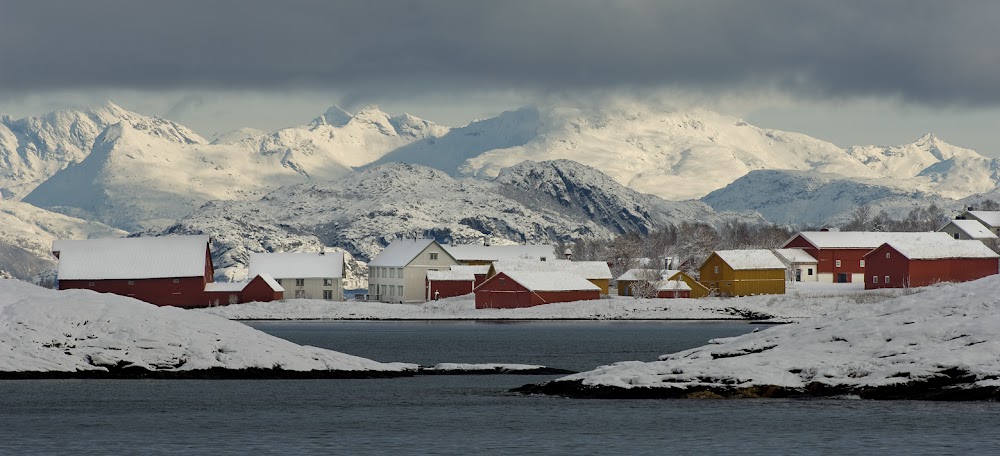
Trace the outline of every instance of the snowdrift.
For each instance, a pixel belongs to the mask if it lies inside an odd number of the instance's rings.
[[[1000,399],[1000,275],[972,282],[939,286],[917,294],[900,297],[825,317],[818,317],[737,337],[709,341],[708,345],[660,357],[656,362],[623,362],[568,376],[540,385],[527,385],[518,391],[581,397],[691,398],[700,397],[770,397],[855,395],[865,398],[890,399]]]

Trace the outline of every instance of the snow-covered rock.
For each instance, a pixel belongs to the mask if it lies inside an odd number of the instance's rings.
[[[30,373],[72,373],[88,372],[101,374],[133,376],[149,371],[184,376],[209,371],[237,371],[242,370],[308,372],[404,373],[416,371],[417,365],[401,363],[382,363],[333,351],[295,344],[259,331],[242,324],[221,318],[171,307],[158,307],[125,297],[82,290],[53,291],[14,280],[0,280],[0,376]]]
[[[585,396],[625,397],[682,397],[767,396],[851,394],[875,398],[933,398],[1000,399],[1000,308],[1000,276],[992,276],[972,282],[944,285],[916,294],[899,297],[877,304],[856,307],[839,314],[811,319],[731,338],[712,340],[708,345],[664,356],[653,362],[628,361],[600,367],[592,371],[565,377],[538,387],[527,387],[526,391]]]

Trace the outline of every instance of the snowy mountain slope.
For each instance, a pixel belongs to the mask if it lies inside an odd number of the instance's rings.
[[[1000,180],[1000,159],[983,157],[972,150],[951,145],[931,134],[927,134],[913,143],[899,146],[855,146],[847,149],[846,153],[877,173],[881,177],[903,181],[912,180],[914,188],[936,193],[949,198],[961,198],[977,193],[989,192],[995,188]]]
[[[458,174],[459,167],[467,160],[489,151],[500,150],[523,145],[535,137],[541,127],[539,113],[537,108],[523,108],[518,110],[505,112],[493,118],[475,121],[463,127],[450,129],[448,133],[438,137],[427,138],[396,149],[368,165],[373,166],[393,162],[420,164],[444,171],[453,176]]]
[[[598,169],[630,188],[671,200],[697,198],[725,185],[753,170],[764,169],[785,169],[808,170],[869,177],[875,173],[850,157],[835,145],[798,134],[756,128],[736,118],[701,110],[681,112],[637,103],[602,107],[598,109],[545,108],[540,111],[543,128],[536,137],[524,145],[486,153],[468,160],[460,168],[464,174],[479,176],[496,176],[500,169],[527,160],[571,159]]]
[[[104,105],[83,111],[65,110],[52,112],[42,116],[14,119],[7,115],[0,115],[0,199],[20,200],[39,184],[60,170],[74,163],[82,161],[89,153],[95,139],[106,127],[133,115],[109,101]]]
[[[408,115],[391,117],[375,108],[368,108],[346,119],[338,118],[340,123],[330,124],[326,119],[335,118],[330,110],[307,127],[291,128],[264,135],[245,129],[228,134],[209,143],[181,125],[159,118],[131,115],[108,127],[96,138],[91,152],[83,161],[54,175],[25,197],[25,202],[132,230],[169,225],[207,201],[255,199],[279,186],[316,180],[334,179],[350,173],[352,165],[369,162],[380,154],[416,140],[442,132],[442,128]]]
[[[0,200],[0,269],[6,270],[21,279],[30,279],[36,274],[55,263],[51,253],[52,241],[58,239],[84,239],[98,237],[116,237],[125,236],[125,232],[99,223],[89,222],[38,208],[26,203],[20,202]]]
[[[870,205],[874,214],[883,211],[904,215],[916,207],[924,207],[932,203],[945,207],[958,206],[955,201],[922,192],[882,185],[883,180],[854,180],[838,175],[796,171],[762,170],[751,172],[723,188],[706,195],[702,200],[718,211],[756,211],[770,222],[817,226],[836,226],[846,221],[852,212],[862,205]]]
[[[218,274],[228,277],[241,278],[249,252],[280,251],[307,246],[315,250],[321,245],[342,248],[361,261],[368,261],[395,237],[430,236],[442,242],[478,243],[489,234],[496,242],[543,243],[587,237],[608,238],[632,227],[650,227],[668,220],[675,222],[690,221],[656,212],[659,205],[654,204],[633,214],[628,225],[616,219],[589,218],[585,213],[617,214],[627,208],[599,205],[643,202],[642,196],[617,184],[607,187],[593,186],[594,176],[579,164],[526,164],[506,173],[503,182],[472,179],[457,180],[438,170],[417,165],[392,163],[363,170],[336,181],[293,185],[276,190],[258,201],[214,202],[207,204],[165,231],[151,234],[202,233],[211,235]],[[553,198],[568,201],[568,206],[555,206],[549,201],[518,200],[507,196],[511,188],[531,186],[540,181],[538,177],[527,183],[517,185],[515,175],[533,176],[532,169],[562,173],[564,177],[553,188],[586,188],[594,194],[589,201],[555,191]],[[692,202],[690,209],[678,202],[678,214],[695,216],[710,223],[719,223],[726,217],[714,213],[707,205]],[[589,210],[578,206],[580,200],[589,205]]]

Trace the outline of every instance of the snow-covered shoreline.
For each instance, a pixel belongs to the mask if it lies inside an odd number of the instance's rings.
[[[771,397],[854,395],[864,398],[899,399],[1000,400],[1000,284],[1000,276],[993,276],[972,282],[941,285],[916,294],[898,297],[875,305],[860,307],[740,336],[710,341],[708,345],[660,357],[659,362],[620,362],[539,385],[527,385],[518,391],[579,397],[632,398]]]
[[[636,299],[632,297],[615,297],[599,300],[549,304],[535,307],[515,309],[476,309],[471,295],[445,299],[419,304],[396,304],[350,301],[344,302],[298,299],[267,303],[250,303],[202,309],[197,311],[236,320],[586,320],[744,320],[784,322],[834,313],[879,302],[903,294],[904,290],[880,290],[868,293],[860,285],[796,284],[789,289],[789,294],[730,298],[680,299]]]
[[[321,348],[298,345],[228,319],[171,307],[159,307],[126,297],[83,290],[53,291],[15,280],[0,280],[0,379],[69,378],[195,378],[204,379],[259,378],[366,378],[454,374],[565,374],[571,371],[540,366],[509,364],[445,364],[429,367],[403,362],[385,363]]]

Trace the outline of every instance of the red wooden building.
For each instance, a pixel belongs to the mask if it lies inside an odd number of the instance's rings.
[[[678,278],[673,280],[665,280],[661,282],[657,288],[656,297],[659,298],[690,298],[692,289],[684,280]]]
[[[560,272],[539,272],[505,271],[500,272],[486,280],[483,284],[475,289],[475,301],[477,309],[494,308],[521,308],[553,303],[600,299],[601,289],[586,279],[572,273]]]
[[[484,281],[488,266],[453,266],[449,270],[429,270],[426,274],[426,300],[432,300],[465,295],[473,292],[474,288]]]
[[[941,282],[964,282],[996,274],[1000,265],[1000,256],[977,240],[951,240],[947,242],[926,244],[894,242],[884,244],[870,252],[866,257],[865,289],[919,287]]]
[[[132,297],[155,305],[185,307],[205,307],[213,305],[282,299],[284,290],[269,276],[261,275],[246,283],[215,283],[208,236],[179,236],[74,240],[58,240],[53,243],[53,254],[59,259],[57,289],[86,289]]]
[[[782,249],[793,248],[801,249],[817,260],[817,278],[819,282],[836,283],[847,283],[865,280],[866,262],[865,257],[869,252],[885,243],[894,242],[930,244],[936,242],[946,242],[952,239],[947,233],[933,232],[910,233],[906,232],[852,232],[830,231],[804,231],[796,234],[782,245]]]

